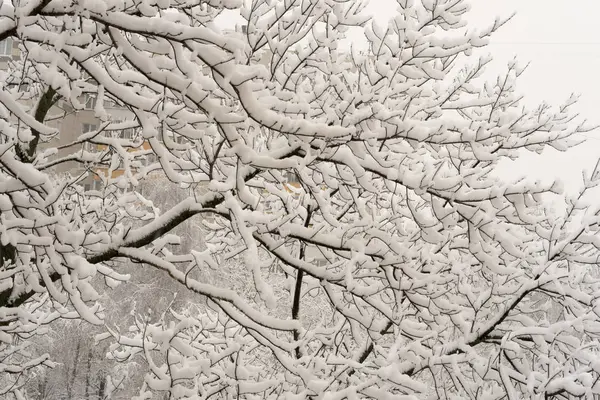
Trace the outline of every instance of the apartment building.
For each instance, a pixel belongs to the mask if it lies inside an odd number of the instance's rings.
[[[99,129],[101,125],[100,121],[95,112],[96,98],[87,94],[78,100],[84,105],[84,110],[75,110],[66,102],[60,101],[48,112],[47,119],[48,124],[57,128],[60,134],[46,142],[40,144],[39,149],[50,148],[59,148],[53,159],[60,159],[84,150],[92,152],[105,150],[104,146],[88,143],[82,144],[77,142],[81,135]],[[58,174],[69,173],[74,176],[81,175],[87,176],[81,182],[85,189],[101,189],[103,181],[102,177],[107,177],[108,169],[101,167],[96,167],[91,170],[87,170],[78,162],[71,161],[57,164],[53,171]],[[10,67],[11,62],[20,60],[21,54],[17,40],[9,38],[0,42],[0,71],[7,71]],[[133,114],[125,108],[118,105],[111,101],[105,101],[103,105],[105,110],[114,122],[130,120],[134,118]],[[119,133],[125,138],[132,138],[135,133],[134,129],[126,129]],[[131,151],[147,150],[151,146],[145,141],[138,149],[131,149]],[[116,177],[124,172],[119,169],[112,172],[112,178]],[[147,157],[149,163],[153,157]]]
[[[7,70],[10,60],[18,60],[20,57],[20,52],[18,47],[18,43],[10,38],[0,41],[0,71],[4,71]]]
[[[88,143],[82,144],[77,142],[81,135],[100,129],[101,123],[95,112],[96,100],[92,95],[86,95],[78,100],[85,106],[83,110],[75,110],[66,102],[59,101],[49,112],[47,116],[47,123],[57,128],[61,133],[49,141],[40,144],[40,149],[49,148],[59,148],[53,159],[59,159],[80,152],[84,149],[91,152],[104,150],[103,146]],[[86,173],[87,177],[81,183],[87,189],[99,189],[102,185],[102,176],[106,177],[108,173],[107,168],[97,167],[93,170],[86,171],[80,162],[71,161],[58,164],[54,169],[57,174],[68,173],[75,176]],[[0,42],[0,71],[7,71],[11,62],[20,60],[21,56],[18,41],[9,38]],[[130,111],[111,101],[105,101],[103,105],[105,110],[110,116],[113,121],[119,121],[134,120],[134,115]],[[287,183],[285,188],[294,189],[290,186],[299,187],[295,172],[286,172]],[[264,52],[258,62],[267,66],[270,60],[270,52]],[[129,129],[119,133],[123,138],[130,138],[137,133],[133,130]],[[149,150],[149,143],[143,142],[139,149],[130,149],[130,151]],[[237,33],[246,34],[245,26],[238,26],[234,29]],[[112,178],[120,175],[123,171],[118,169],[112,172]],[[149,155],[146,162],[152,162],[156,159]],[[204,71],[209,74],[209,70]]]
[[[84,150],[92,152],[105,150],[103,146],[90,143],[76,143],[81,135],[98,130],[101,123],[95,112],[96,100],[94,96],[84,96],[79,100],[84,106],[84,110],[75,110],[66,102],[59,101],[48,113],[49,124],[54,125],[60,132],[58,136],[45,143],[40,144],[40,150],[47,148],[59,148],[53,158],[60,159]],[[58,174],[67,173],[73,176],[81,175],[86,177],[80,182],[85,190],[100,190],[103,185],[103,177],[107,177],[108,169],[100,167],[86,167],[94,170],[88,169],[78,162],[71,161],[58,164],[53,170]],[[0,71],[6,71],[9,67],[11,61],[17,61],[21,58],[18,43],[10,39],[0,42]],[[112,121],[124,121],[134,119],[134,115],[128,110],[111,101],[106,101],[103,105],[105,110],[111,117]],[[292,171],[285,171],[283,187],[289,192],[299,195],[302,191],[297,175]],[[306,258],[314,260],[319,266],[328,262],[321,252],[314,246],[309,246],[306,250]],[[136,133],[132,128],[118,133],[125,138],[132,138]],[[271,55],[266,51],[258,61],[264,65],[268,65]],[[130,151],[150,150],[149,142],[143,142],[139,148]],[[112,179],[123,173],[122,169],[117,169],[112,172]],[[205,190],[204,186],[196,189],[201,193]],[[154,162],[154,157],[147,157],[148,162]],[[244,29],[237,27],[238,32]]]

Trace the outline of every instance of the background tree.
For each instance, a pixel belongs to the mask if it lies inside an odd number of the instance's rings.
[[[558,108],[523,109],[514,85],[522,70],[514,63],[493,83],[481,78],[489,58],[471,57],[505,21],[498,20],[488,29],[477,33],[467,26],[465,0],[397,1],[397,15],[385,26],[374,25],[364,13],[364,2],[327,0],[269,1],[74,2],[30,0],[0,7],[0,39],[18,38],[22,54],[1,84],[0,201],[3,263],[0,267],[1,370],[12,374],[3,392],[23,396],[21,380],[31,368],[50,363],[48,356],[30,357],[22,348],[55,320],[79,318],[101,327],[116,312],[102,305],[102,293],[130,277],[125,273],[151,267],[202,298],[176,307],[167,305],[156,315],[134,314],[130,330],[107,327],[111,357],[120,361],[144,360],[149,370],[139,388],[139,399],[163,395],[173,398],[384,398],[390,395],[441,398],[589,397],[600,394],[597,337],[600,328],[595,310],[598,210],[583,193],[569,200],[564,218],[549,217],[541,201],[546,193],[561,192],[554,183],[500,181],[492,175],[499,161],[551,146],[563,150],[576,143],[571,135],[588,130],[570,112],[574,97]],[[67,143],[56,115],[80,110],[92,95],[98,126]],[[188,191],[186,198],[163,210],[138,192],[143,182],[153,175],[164,177],[164,187]],[[178,246],[177,227],[204,217],[204,247]],[[220,32],[213,21],[224,8],[237,9],[247,25],[242,32]],[[338,47],[349,27],[363,28],[370,46],[365,52]],[[124,122],[106,110],[105,99],[130,113]],[[101,189],[85,191],[80,184],[92,174],[103,181]],[[598,170],[585,179],[586,192],[598,184]],[[53,172],[66,164],[80,166],[64,177]],[[137,129],[126,138],[125,129]]]

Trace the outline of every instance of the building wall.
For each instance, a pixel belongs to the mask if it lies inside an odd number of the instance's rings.
[[[88,109],[75,111],[67,104],[60,101],[48,112],[46,123],[58,129],[60,133],[55,137],[47,139],[42,138],[38,151],[50,148],[56,148],[76,142],[84,130],[84,125],[99,127],[101,124],[93,109]],[[10,66],[11,60],[19,60],[20,56],[19,43],[11,38],[0,42],[0,71],[7,71]],[[113,120],[123,120],[132,119],[133,115],[129,110],[116,106],[112,103],[107,103],[104,107]],[[53,170],[59,174],[69,173],[74,176],[83,173],[83,168],[80,163],[72,162],[59,163]],[[83,147],[82,143],[60,149],[51,159],[62,158],[81,151]],[[91,175],[82,183],[86,186],[92,186],[93,181],[98,179]],[[83,103],[85,98],[78,99]],[[87,149],[94,151],[93,147]],[[33,103],[28,105],[34,107]],[[100,169],[98,172],[105,172]]]
[[[75,111],[65,111],[65,107],[59,103],[59,105],[50,110],[49,115],[55,115],[62,116],[52,123],[60,132],[59,136],[39,146],[43,148],[66,146],[77,141],[87,128],[91,127],[98,129],[101,125],[101,121],[95,116],[95,112],[90,109]],[[105,109],[113,120],[124,120],[133,118],[133,115],[126,109],[113,107]],[[79,163],[73,162],[68,162],[58,165],[55,172],[62,173],[69,172],[73,174],[81,173],[81,167]],[[83,147],[82,143],[60,149],[55,157],[61,158],[81,151]],[[93,151],[95,149],[91,146],[86,149]],[[98,146],[95,150],[102,150]]]
[[[18,46],[18,42],[11,39],[5,39],[4,41],[0,41],[0,70],[3,71],[7,70],[9,66],[9,62],[12,60],[20,60],[20,52]]]

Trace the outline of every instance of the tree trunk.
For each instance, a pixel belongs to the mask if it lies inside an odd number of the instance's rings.
[[[292,308],[292,319],[299,320],[300,307],[300,303],[304,271],[299,269],[298,268],[294,292]],[[304,227],[308,227],[310,224],[312,213],[310,205],[307,208],[307,216],[304,223]],[[305,260],[306,245],[305,243],[300,243],[300,249],[299,260]],[[301,356],[301,352],[299,347],[296,347],[295,351],[295,355],[298,360]],[[299,331],[294,329],[293,336],[296,342],[299,338]]]
[[[98,394],[98,399],[100,400],[104,400],[106,384],[106,377],[104,376],[102,376],[99,383]]]
[[[68,399],[73,399],[74,397],[73,398],[74,385],[77,373],[78,361],[80,348],[81,344],[81,340],[78,340],[76,348],[75,355],[73,362],[72,373],[71,371],[71,376],[67,376],[67,389]]]
[[[48,397],[47,391],[48,383],[48,374],[46,373],[43,380],[40,380],[38,387],[39,400],[42,400]]]
[[[85,399],[90,400],[90,396],[91,376],[91,369],[92,353],[92,349],[90,348],[88,352],[87,363],[86,383],[85,392]]]

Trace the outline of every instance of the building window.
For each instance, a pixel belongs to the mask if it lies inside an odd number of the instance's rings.
[[[84,123],[83,125],[82,123],[82,133],[84,134],[98,130],[97,129],[97,125]]]
[[[291,171],[285,171],[284,173],[284,177],[287,183],[298,183],[299,181],[295,172]]]
[[[9,37],[7,39],[0,41],[0,56],[12,56],[12,41]]]
[[[84,123],[83,125],[82,123],[82,134],[86,134],[97,130],[97,125]],[[83,146],[84,150],[89,152],[93,152],[97,150],[97,146],[95,144],[86,141]]]
[[[92,95],[88,94],[86,94],[85,97],[85,109],[91,110],[95,108],[96,102],[96,97]]]
[[[134,131],[132,128],[123,129],[120,136],[124,139],[133,139],[135,135],[134,136]]]
[[[174,142],[178,144],[182,144],[185,143],[185,137],[181,135],[177,134],[170,130],[166,131],[167,132],[162,133],[160,127],[159,129],[159,142],[164,143],[163,139],[166,135],[167,136]]]
[[[119,131],[112,131],[110,134],[107,130],[107,135],[111,135],[111,137],[116,137],[130,140],[136,137],[135,130],[132,128],[125,128],[127,129],[122,129]],[[115,120],[114,119],[113,124],[120,124],[125,122],[127,121],[121,120]]]
[[[156,155],[153,153],[149,154],[148,153],[145,157],[145,166],[148,166],[154,163],[158,160]]]
[[[90,142],[85,142],[83,147],[85,151],[90,152],[94,152],[97,150],[97,146],[94,144]]]
[[[84,191],[87,192],[91,190],[95,190],[98,191],[102,189],[103,181],[97,178],[92,178],[94,179],[90,182],[92,183],[85,183],[84,186]]]

